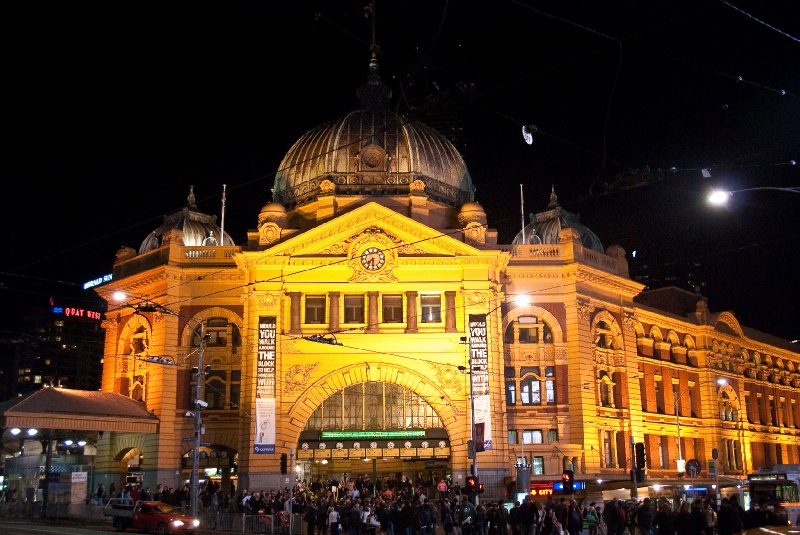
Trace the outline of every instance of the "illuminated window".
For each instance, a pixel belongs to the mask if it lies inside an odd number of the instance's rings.
[[[545,368],[545,377],[549,379],[545,379],[545,402],[548,404],[555,404],[555,380],[553,379],[554,375],[554,367],[549,366]]]
[[[520,403],[523,405],[536,405],[541,404],[541,385],[539,379],[535,377],[525,377],[520,382]]]
[[[305,430],[352,430],[415,429],[439,428],[444,427],[440,419],[431,406],[415,392],[396,384],[370,381],[353,385],[337,392],[325,400],[312,414],[306,424]]]
[[[532,473],[535,475],[544,475],[544,457],[538,456],[534,456],[532,459]]]
[[[403,302],[402,295],[384,295],[382,297],[382,301],[383,323],[399,323],[403,322]]]
[[[523,444],[543,444],[543,434],[542,430],[538,429],[539,430],[523,430]]]
[[[420,298],[422,316],[420,321],[423,323],[436,323],[441,322],[441,296],[437,294],[438,295],[422,295]]]
[[[514,380],[506,381],[506,401],[507,405],[516,405],[516,383]]]
[[[517,430],[509,430],[508,433],[508,443],[511,444],[517,444],[518,442],[518,434]]]
[[[322,295],[310,295],[305,297],[305,324],[321,324],[325,323],[326,296]]]
[[[364,323],[364,295],[344,295],[344,323]]]

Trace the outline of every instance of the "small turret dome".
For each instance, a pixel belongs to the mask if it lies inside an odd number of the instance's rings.
[[[523,230],[517,234],[512,243],[513,245],[534,244],[560,244],[560,234],[562,229],[569,228],[576,231],[583,246],[604,254],[604,249],[600,240],[594,232],[580,222],[580,216],[566,210],[559,205],[554,189],[552,189],[549,202],[546,210],[531,216],[531,222],[525,226]]]
[[[222,229],[216,225],[216,216],[198,213],[192,186],[190,186],[190,190],[187,200],[187,206],[172,214],[165,216],[163,224],[148,235],[141,244],[138,254],[143,254],[158,248],[165,242],[172,238],[176,230],[182,232],[182,241],[184,246],[201,246],[220,245],[231,246],[236,245],[227,233],[223,233]]]

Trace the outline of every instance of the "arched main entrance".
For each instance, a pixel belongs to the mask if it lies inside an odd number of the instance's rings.
[[[442,420],[431,405],[420,395],[408,387],[390,382],[365,380],[345,387],[326,398],[311,414],[299,438],[295,466],[299,478],[309,481],[340,482],[359,478],[382,482],[399,481],[403,479],[429,481],[434,478],[448,476],[451,468],[451,451],[448,433]]]

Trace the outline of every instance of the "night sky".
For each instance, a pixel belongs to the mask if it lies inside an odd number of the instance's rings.
[[[703,191],[716,183],[732,189],[800,186],[800,135],[800,11],[792,2],[729,1],[484,1],[379,0],[375,6],[380,68],[398,111],[452,134],[472,174],[477,198],[505,244],[519,231],[519,184],[523,184],[526,213],[543,210],[553,186],[564,208],[577,213],[606,245],[619,244],[627,251],[633,272],[693,272],[712,311],[733,310],[743,324],[789,339],[800,338],[794,303],[799,289],[800,195],[783,191],[742,192],[724,210],[713,210],[703,203]],[[371,28],[364,1],[262,2],[149,2],[7,3],[2,7],[3,105],[0,174],[4,185],[5,251],[0,262],[0,288],[5,316],[24,302],[67,291],[75,284],[111,272],[115,251],[122,245],[137,247],[164,215],[183,207],[191,184],[202,212],[220,214],[222,185],[227,184],[226,231],[241,245],[270,195],[273,177],[284,154],[303,132],[356,108],[355,91],[367,76]],[[523,123],[537,127],[533,145],[525,145],[520,132]]]

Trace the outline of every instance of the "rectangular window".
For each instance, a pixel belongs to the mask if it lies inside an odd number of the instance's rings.
[[[537,378],[528,377],[520,381],[520,401],[522,405],[526,405],[541,404],[540,382]]]
[[[384,295],[382,297],[382,301],[383,323],[403,323],[403,304],[402,295]]]
[[[552,443],[557,442],[559,441],[558,434],[558,430],[556,429],[549,429],[548,432],[548,443]]]
[[[421,323],[436,323],[441,322],[441,296],[437,294],[438,295],[423,295],[420,297],[421,309]]]
[[[538,343],[538,330],[534,328],[525,328],[519,327],[519,343]]]
[[[322,295],[310,295],[305,297],[305,324],[321,324],[325,323],[326,296]]]
[[[544,457],[534,456],[532,459],[532,473],[535,475],[544,475]]]
[[[344,323],[364,323],[364,299],[363,295],[344,295]]]
[[[546,400],[546,404],[555,404],[555,385],[553,380],[545,380]]]
[[[658,413],[663,414],[665,413],[664,404],[664,396],[661,379],[656,379],[654,382],[654,387],[656,402],[656,409]]]
[[[603,455],[605,462],[605,467],[610,468],[615,467],[614,459],[613,436],[613,431],[603,431]]]
[[[509,430],[508,433],[508,443],[511,444],[517,444],[518,437],[518,433],[517,430]]]
[[[524,444],[543,444],[543,435],[542,430],[523,430],[523,440]]]
[[[516,404],[516,384],[514,380],[506,381],[506,401],[507,405],[511,406]]]

